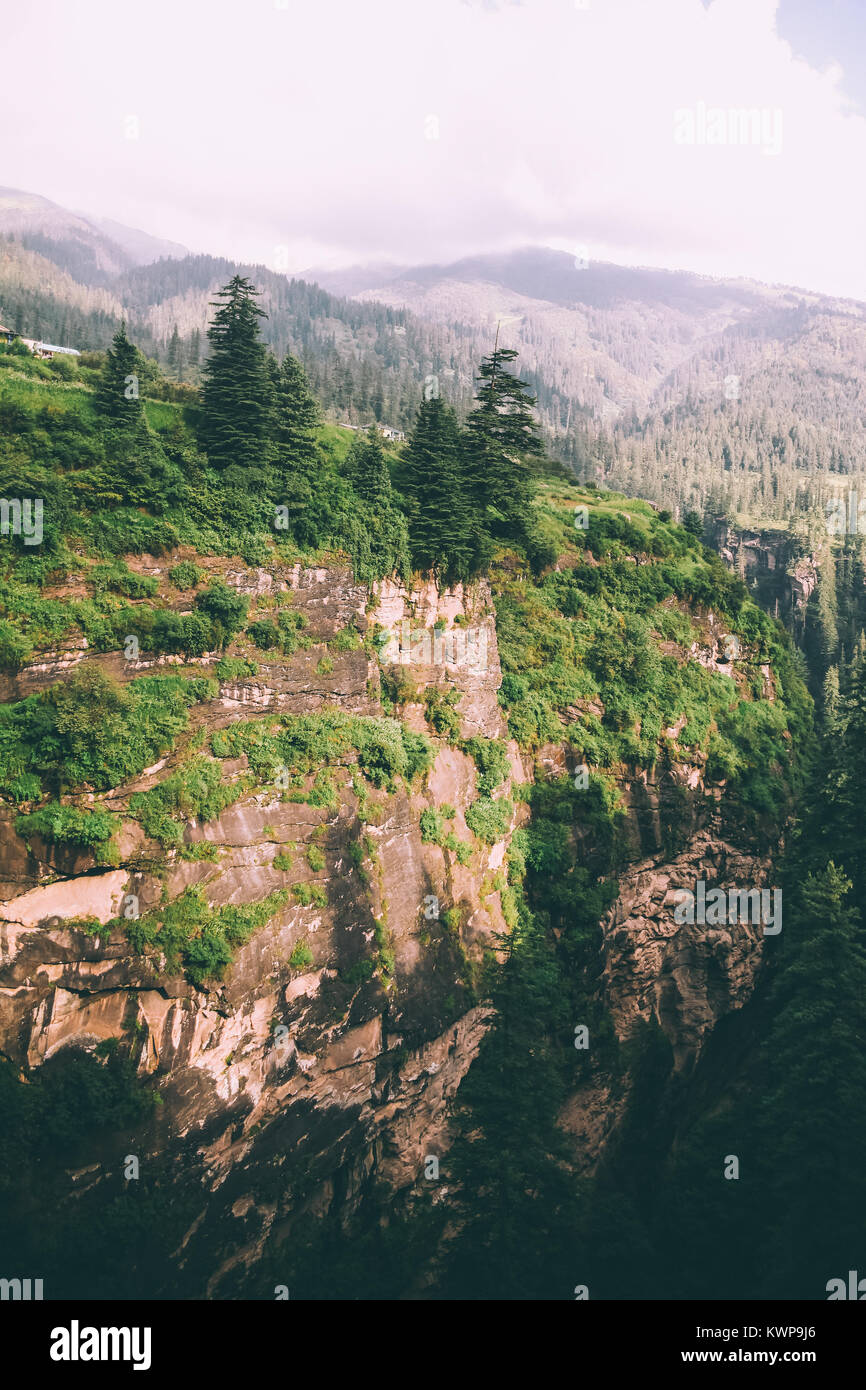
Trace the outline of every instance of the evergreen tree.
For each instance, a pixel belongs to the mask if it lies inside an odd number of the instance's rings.
[[[347,542],[352,555],[355,572],[361,579],[396,574],[406,578],[410,569],[408,535],[405,515],[395,504],[389,469],[380,432],[373,426],[364,434],[355,437],[347,458],[346,473],[359,503],[348,527]]]
[[[813,694],[819,695],[825,674],[836,661],[838,652],[837,606],[834,560],[829,551],[819,571],[817,587],[807,608],[804,645],[811,669]]]
[[[189,364],[194,367],[198,366],[200,358],[200,330],[196,327],[191,334],[188,355]]]
[[[823,744],[824,779],[818,790],[820,813],[810,822],[809,843],[813,855],[808,866],[814,870],[823,866],[830,856],[855,880],[855,901],[862,901],[862,893],[866,888],[866,864],[864,860],[863,819],[863,788],[866,784],[866,663],[855,653],[848,692],[837,707],[832,737]]]
[[[765,1271],[764,1297],[824,1298],[826,1282],[858,1267],[866,1235],[866,1173],[862,1161],[862,1137],[866,1130],[866,953],[859,939],[859,912],[846,902],[851,883],[831,860],[821,872],[807,876],[799,885],[786,921],[780,967],[770,999],[775,1014],[767,1043],[770,1071],[761,1148],[770,1176],[768,1185],[770,1234],[762,1263]]]
[[[373,509],[384,509],[392,504],[392,491],[390,475],[381,433],[375,426],[371,426],[365,433],[356,435],[348,454],[346,464],[347,475],[356,494]]]
[[[211,464],[220,470],[233,469],[232,481],[243,485],[245,470],[255,470],[248,480],[250,486],[260,486],[266,472],[270,418],[270,384],[265,349],[259,338],[259,319],[266,316],[255,300],[258,292],[247,278],[236,274],[218,294],[212,306],[217,310],[208,331],[210,354],[204,369],[201,438]]]
[[[460,1137],[448,1156],[448,1173],[457,1185],[454,1201],[460,1238],[451,1245],[443,1272],[441,1293],[449,1299],[570,1299],[584,1269],[580,1251],[576,1247],[580,1213],[579,1190],[567,1164],[567,1145],[554,1120],[565,1094],[561,1063],[550,1033],[567,1035],[567,989],[555,957],[540,927],[524,912],[519,929],[498,943],[507,956],[493,992],[497,1015],[461,1091],[459,1109],[465,1118]]]
[[[318,405],[310,390],[305,373],[299,361],[287,353],[280,366],[273,357],[269,359],[273,409],[271,428],[273,447],[272,456],[278,479],[277,486],[280,503],[289,507],[290,513],[302,512],[310,501],[320,460],[317,433],[320,417]]]
[[[822,715],[824,732],[828,734],[833,733],[837,722],[840,694],[840,684],[838,667],[834,665],[828,671],[824,679],[822,690]]]
[[[175,322],[168,347],[167,356],[168,365],[179,382],[183,378],[183,347],[176,323]]]
[[[422,402],[402,460],[405,492],[409,508],[410,540],[413,565],[420,571],[433,570],[447,582],[467,579],[476,566],[478,545],[473,543],[470,512],[459,457],[459,429],[455,413],[439,396]]]
[[[140,394],[145,370],[145,361],[139,350],[128,340],[125,323],[114,334],[111,348],[106,352],[106,359],[96,391],[95,404],[100,413],[117,426],[135,426],[142,420],[143,416]]]
[[[513,349],[498,348],[498,338],[493,353],[483,359],[479,370],[476,406],[468,418],[463,443],[463,463],[469,495],[494,533],[517,539],[524,537],[529,521],[534,488],[528,459],[543,455],[538,426],[532,414],[535,400],[526,384],[505,369],[519,354]]]

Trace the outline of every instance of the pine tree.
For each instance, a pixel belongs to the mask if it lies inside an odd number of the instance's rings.
[[[824,733],[832,734],[836,726],[838,714],[840,695],[840,684],[838,667],[834,665],[828,671],[824,679],[822,690],[822,714]]]
[[[167,356],[168,365],[179,382],[183,378],[183,345],[175,322],[168,347]]]
[[[835,570],[832,554],[828,553],[819,571],[817,590],[807,608],[804,644],[811,668],[813,692],[819,694],[825,673],[836,661],[838,653],[838,621]]]
[[[863,788],[866,784],[866,662],[856,653],[851,667],[849,688],[837,707],[832,737],[825,740],[823,750],[824,780],[817,790],[822,811],[810,828],[809,843],[812,853],[809,868],[821,867],[831,855],[842,870],[855,881],[855,901],[861,901],[866,887],[866,864],[863,851]]]
[[[447,582],[467,579],[476,567],[477,545],[473,545],[470,511],[460,466],[458,421],[454,412],[439,396],[421,402],[415,426],[403,455],[404,487],[409,507],[410,541],[413,565],[421,571],[432,570]]]
[[[862,1161],[862,1136],[866,1130],[866,954],[859,939],[859,912],[846,902],[852,884],[832,861],[799,884],[786,920],[782,956],[771,997],[774,1018],[767,1042],[770,1071],[761,1148],[768,1171],[770,1233],[762,1260],[766,1282],[764,1297],[823,1298],[827,1281],[858,1267],[866,1233],[866,1177]]]
[[[392,504],[392,491],[390,475],[381,434],[375,426],[371,426],[365,433],[356,435],[348,454],[346,464],[347,475],[356,494],[374,509],[384,509]]]
[[[535,400],[526,384],[505,369],[518,355],[515,349],[498,349],[498,340],[492,354],[483,359],[479,370],[476,406],[468,419],[463,442],[463,464],[469,495],[496,532],[515,538],[523,537],[530,520],[530,511],[534,489],[528,459],[542,455],[538,426],[533,415]]]
[[[497,1014],[460,1094],[459,1111],[466,1117],[458,1141],[448,1154],[448,1169],[455,1182],[454,1204],[460,1238],[448,1244],[439,1293],[450,1299],[569,1299],[582,1271],[582,1252],[577,1246],[580,1193],[568,1168],[564,1138],[554,1120],[564,1095],[562,1068],[550,1033],[565,1032],[566,985],[557,961],[538,924],[524,913],[519,929],[496,943],[507,958],[493,987]]]
[[[380,577],[394,573],[407,578],[410,569],[407,525],[405,515],[396,505],[387,461],[380,432],[373,425],[365,434],[356,436],[347,457],[346,472],[358,502],[350,523],[347,539],[356,575],[360,578]]]
[[[189,364],[194,367],[198,366],[200,358],[200,330],[196,327],[191,334],[189,347],[188,358]]]
[[[244,470],[256,469],[256,478],[250,477],[250,485],[259,485],[268,459],[268,433],[270,421],[270,384],[265,349],[259,338],[259,319],[267,316],[255,302],[258,292],[247,278],[236,275],[218,294],[213,306],[216,312],[207,334],[210,344],[210,354],[204,368],[203,414],[201,436],[210,463],[219,470],[234,469],[232,481],[242,483]]]
[[[271,427],[274,466],[278,476],[278,489],[281,502],[293,512],[302,511],[310,501],[316,474],[320,465],[320,458],[317,433],[320,420],[318,405],[310,390],[303,367],[295,357],[287,353],[280,366],[273,357],[269,359],[273,409]]]
[[[108,351],[95,396],[95,404],[100,413],[117,426],[136,426],[143,417],[140,394],[145,365],[143,356],[127,337],[125,323],[122,323],[114,336],[111,347]]]

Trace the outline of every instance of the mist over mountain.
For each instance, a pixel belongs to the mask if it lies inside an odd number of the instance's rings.
[[[147,265],[162,258],[181,259],[190,255],[189,249],[179,243],[154,236],[147,232],[127,226],[110,218],[99,217],[86,219],[97,229],[123,249],[135,265]]]

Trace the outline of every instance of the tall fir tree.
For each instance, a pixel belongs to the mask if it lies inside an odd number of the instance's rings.
[[[838,637],[838,610],[836,588],[836,571],[832,554],[828,552],[820,568],[816,592],[812,596],[807,609],[804,636],[804,647],[809,661],[813,694],[820,699],[824,676],[837,659],[839,642]]]
[[[808,844],[810,852],[807,865],[813,873],[823,868],[830,857],[854,882],[853,902],[862,902],[866,893],[866,860],[863,829],[863,788],[866,783],[866,659],[855,650],[845,689],[838,703],[831,736],[825,737],[822,747],[823,776],[816,788],[816,800],[821,813],[810,818]]]
[[[479,565],[478,539],[473,543],[470,509],[461,468],[459,428],[455,412],[440,396],[423,401],[402,459],[404,486],[409,511],[410,541],[413,566],[422,571],[432,570],[445,581],[466,580]]]
[[[824,679],[822,689],[822,726],[824,734],[832,734],[836,728],[838,716],[840,697],[840,688],[839,669],[835,665],[830,667]]]
[[[359,503],[348,527],[348,541],[356,574],[362,578],[395,574],[407,577],[410,569],[408,535],[406,517],[396,504],[381,434],[373,425],[366,433],[357,435],[346,459],[346,474]]]
[[[145,368],[145,361],[140,351],[128,338],[124,322],[113,337],[112,346],[108,349],[95,396],[95,404],[100,413],[116,426],[130,427],[138,425],[143,417],[141,398],[142,381]]]
[[[372,425],[366,432],[357,434],[350,448],[346,463],[347,474],[355,493],[373,509],[389,507],[392,503],[392,485],[381,433]]]
[[[449,1173],[454,1181],[453,1207],[460,1238],[449,1243],[441,1271],[439,1295],[454,1300],[569,1299],[582,1267],[578,1238],[581,1194],[568,1168],[566,1139],[554,1120],[564,1097],[563,1068],[554,1033],[565,1035],[567,987],[540,925],[524,910],[518,928],[496,942],[505,960],[492,989],[497,1014],[461,1091],[458,1112],[464,1118],[459,1139],[448,1155]]]
[[[320,417],[319,407],[311,392],[303,367],[295,357],[287,353],[281,365],[272,357],[268,360],[272,391],[272,412],[271,433],[273,445],[272,455],[277,477],[276,486],[279,499],[292,515],[301,512],[308,506],[314,488],[316,475],[321,463],[317,434]]]
[[[177,380],[181,380],[183,375],[184,357],[183,344],[179,334],[177,325],[175,322],[168,346],[167,355],[168,366]]]
[[[533,414],[535,402],[527,384],[508,371],[506,366],[518,357],[517,350],[498,347],[498,333],[494,351],[480,364],[475,409],[469,414],[463,441],[463,465],[469,494],[493,531],[507,537],[522,538],[530,522],[530,511],[534,489],[529,459],[543,455],[538,425]]]
[[[866,1180],[862,1160],[862,1137],[866,1129],[866,963],[857,910],[847,902],[852,882],[830,860],[824,869],[801,880],[786,918],[781,960],[771,995],[773,1022],[768,1036],[769,1084],[764,1100],[761,1150],[768,1173],[766,1217],[769,1231],[762,1259],[765,1284],[757,1296],[823,1299],[827,1282],[857,1267],[866,1234]]]
[[[267,316],[255,301],[259,292],[246,277],[235,275],[219,293],[212,305],[216,310],[207,334],[210,344],[210,354],[204,368],[201,440],[211,464],[220,470],[232,469],[232,481],[243,486],[244,470],[251,470],[249,486],[261,486],[266,473],[269,456],[268,440],[271,412],[271,383],[267,367],[266,350],[260,339],[259,320]]]

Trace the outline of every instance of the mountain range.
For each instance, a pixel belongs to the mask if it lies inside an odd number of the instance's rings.
[[[759,515],[787,515],[791,508],[815,503],[814,478],[866,469],[866,305],[792,287],[587,261],[564,252],[538,247],[471,257],[446,265],[362,265],[337,271],[313,268],[297,279],[261,266],[243,266],[224,258],[189,254],[184,247],[110,221],[69,211],[36,195],[0,189],[0,318],[21,332],[85,348],[104,348],[122,318],[146,353],[165,363],[176,325],[186,377],[196,383],[200,360],[191,343],[205,336],[214,291],[239,269],[262,290],[263,335],[277,353],[297,352],[326,411],[338,419],[410,427],[426,382],[433,378],[462,413],[470,406],[476,365],[496,340],[519,351],[518,369],[538,394],[538,410],[550,451],[588,479],[596,478],[676,507],[704,506],[709,499]]]

